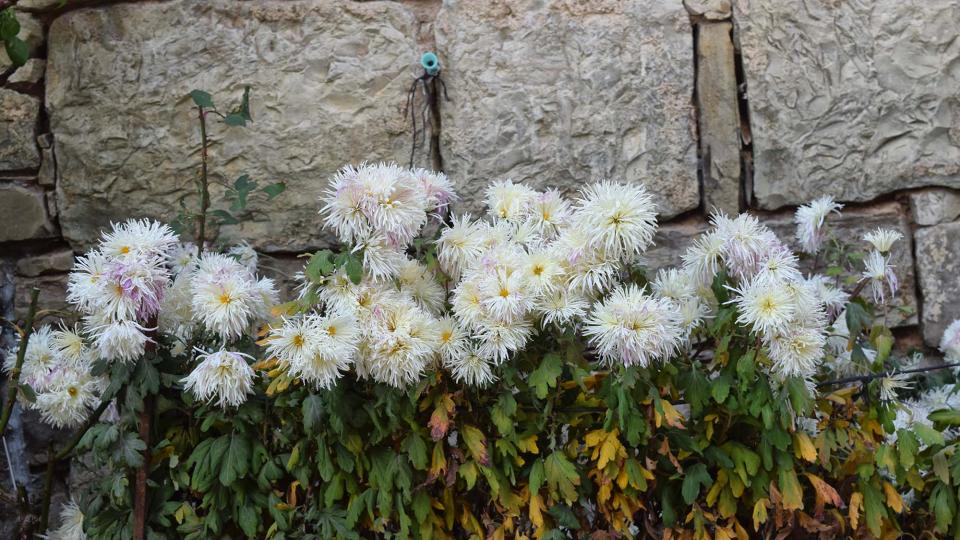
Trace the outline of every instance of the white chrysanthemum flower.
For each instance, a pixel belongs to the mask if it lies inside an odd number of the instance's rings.
[[[41,537],[47,540],[87,540],[87,536],[84,530],[84,515],[75,501],[71,499],[62,505],[60,512],[60,524],[58,528],[51,530],[44,536]]]
[[[55,372],[49,385],[37,394],[34,406],[41,414],[44,421],[57,429],[77,427],[87,419],[90,409],[98,403],[98,382],[83,371],[73,368],[64,368]]]
[[[779,331],[766,340],[773,365],[773,371],[782,377],[797,376],[805,379],[815,375],[818,364],[823,357],[823,349],[825,345],[825,335],[816,329],[797,325],[793,325],[783,331]]]
[[[606,365],[621,364],[627,366],[638,365],[645,368],[651,361],[667,359],[676,349],[681,338],[680,318],[675,305],[667,299],[651,297],[633,283],[616,289],[610,295],[594,307],[583,331]]]
[[[130,256],[122,259],[111,261],[105,266],[105,273],[100,282],[99,298],[92,303],[92,309],[103,312],[117,319],[135,319],[146,321],[158,313],[165,294],[170,272],[155,258],[149,259],[141,256],[137,257]]]
[[[951,363],[960,362],[960,318],[952,322],[945,330],[943,334],[939,346],[939,351],[945,355],[945,360]]]
[[[67,301],[71,304],[76,306],[80,311],[89,312],[93,305],[101,300],[102,290],[108,259],[99,251],[93,250],[77,258],[73,270],[69,275],[67,289]]]
[[[736,218],[731,219],[722,214],[715,214],[710,217],[718,235],[722,239],[723,243],[720,253],[728,271],[739,280],[749,279],[759,272],[762,263],[773,250],[782,247],[782,243],[777,238],[768,228],[762,225],[756,217],[748,214],[740,214]]]
[[[144,355],[146,343],[151,341],[145,333],[147,329],[135,322],[127,320],[110,322],[98,320],[94,317],[88,317],[85,324],[93,337],[93,344],[99,357],[109,361],[131,362]]]
[[[477,353],[484,358],[490,360],[496,365],[500,365],[509,358],[510,354],[523,348],[529,340],[533,331],[530,321],[526,319],[518,319],[510,322],[499,320],[483,320],[476,327],[476,332],[474,336],[480,344]]]
[[[527,215],[529,207],[533,202],[538,193],[523,184],[516,184],[509,180],[501,180],[492,183],[487,189],[485,199],[489,214],[493,217],[513,222],[517,222],[521,220]]]
[[[559,259],[552,250],[535,250],[526,255],[520,263],[520,267],[523,278],[533,294],[541,294],[559,287],[565,276],[565,271]]]
[[[783,282],[759,276],[754,278],[739,288],[732,289],[737,295],[731,302],[737,306],[739,313],[737,323],[752,326],[760,334],[775,334],[787,331],[794,319],[796,312],[796,305],[792,289],[787,287]]]
[[[252,274],[257,271],[259,257],[256,251],[245,241],[230,248],[227,252],[228,255],[234,258],[245,268]]]
[[[846,304],[849,299],[849,295],[844,291],[831,285],[832,280],[828,277],[823,275],[818,274],[807,278],[807,281],[815,292],[819,300],[824,306],[827,313],[832,316],[838,314],[845,308]]]
[[[279,292],[273,279],[264,277],[256,281],[253,285],[254,295],[256,299],[255,306],[255,314],[258,319],[263,320],[268,320],[272,318],[271,309],[279,303]]]
[[[48,378],[52,371],[58,363],[58,355],[53,332],[50,326],[45,325],[34,330],[31,334],[28,342],[20,375],[20,381],[38,391],[44,389],[49,382]],[[3,370],[8,374],[15,368],[19,346],[19,341],[18,346],[11,348],[4,359]]]
[[[353,243],[357,239],[368,235],[370,231],[370,226],[363,211],[364,201],[367,196],[364,185],[360,183],[359,178],[360,170],[352,166],[348,165],[338,171],[331,180],[330,187],[325,191],[321,201],[325,203],[320,212],[324,217],[324,224],[334,230],[340,241],[347,244]],[[365,163],[360,165],[360,169],[366,167]]]
[[[714,229],[698,237],[682,256],[684,271],[690,275],[698,286],[710,286],[720,268],[721,254],[724,244],[724,238]]]
[[[581,191],[581,197],[577,202],[574,210],[573,225],[585,231],[590,237],[591,245],[605,249],[611,256],[631,262],[653,242],[653,236],[656,229],[656,206],[651,197],[642,185],[622,184],[606,181],[602,181],[591,185]]]
[[[879,304],[883,304],[886,300],[885,289],[888,288],[890,293],[891,298],[896,294],[899,284],[898,279],[893,269],[888,260],[880,251],[874,250],[869,253],[864,261],[865,269],[862,274],[863,278],[868,279],[874,301]]]
[[[680,301],[696,294],[695,284],[692,282],[690,273],[675,268],[659,269],[655,278],[651,283],[651,288],[654,294],[660,297],[670,299],[679,303]]]
[[[396,276],[407,259],[406,255],[399,249],[390,245],[385,236],[377,233],[370,235],[357,245],[355,251],[362,249],[363,257],[363,267],[374,280],[383,280],[390,279]]]
[[[452,300],[452,311],[460,321],[469,326],[474,326],[487,316],[484,306],[478,283],[473,280],[465,280],[459,283],[453,293]]]
[[[910,380],[910,374],[902,374],[890,373],[880,379],[880,400],[886,402],[895,402],[900,401],[897,392],[900,390],[909,390],[913,386]]]
[[[219,334],[225,339],[234,339],[241,336],[253,317],[259,312],[263,304],[263,297],[248,271],[234,259],[223,255],[204,253],[192,277],[192,305],[195,319],[202,322],[208,329]]]
[[[864,241],[871,244],[878,252],[885,254],[890,252],[894,243],[904,237],[900,232],[889,229],[878,228],[877,230],[866,233],[863,238]]]
[[[129,220],[121,224],[112,223],[112,231],[103,233],[100,250],[105,256],[116,259],[139,258],[145,258],[165,260],[168,252],[177,242],[177,237],[169,226],[150,220],[142,219],[140,220]]]
[[[825,220],[830,213],[838,213],[843,208],[842,204],[836,203],[830,196],[824,196],[798,208],[794,218],[796,225],[796,237],[803,251],[810,254],[815,254],[820,250],[825,236],[823,227]]]
[[[412,302],[407,300],[377,306],[365,332],[369,353],[364,368],[374,380],[398,387],[402,387],[413,384],[421,378],[424,372],[435,356],[439,340],[436,334],[437,328],[436,320],[430,317]]]
[[[443,317],[437,322],[438,336],[438,349],[442,358],[445,361],[461,357],[467,352],[468,344],[468,335],[460,326],[454,318],[450,317]]]
[[[561,262],[567,265],[567,284],[571,289],[588,295],[597,294],[610,289],[617,283],[622,264],[619,259],[608,255],[603,249],[597,249],[591,245],[591,238],[585,229],[569,228],[564,230],[553,245],[561,258]]]
[[[417,169],[413,173],[418,182],[427,202],[427,211],[441,213],[448,208],[450,204],[458,200],[453,184],[445,174],[441,172],[434,172],[423,169]]]
[[[189,375],[181,380],[185,385],[185,390],[192,392],[198,400],[206,402],[215,402],[218,407],[239,406],[247,400],[247,395],[253,392],[253,379],[255,374],[245,358],[253,358],[243,353],[224,350],[208,353],[196,348],[200,362]]]
[[[52,332],[51,337],[51,343],[57,354],[61,358],[68,364],[73,366],[80,367],[86,366],[91,361],[90,350],[80,333],[78,328],[69,329],[63,325],[61,328]]]
[[[458,279],[466,267],[478,259],[483,249],[482,239],[477,224],[470,221],[470,214],[459,217],[452,217],[450,226],[443,229],[439,238],[436,243],[437,247],[438,261],[442,270],[453,279]]]
[[[526,285],[523,274],[516,272],[508,274],[502,270],[493,275],[488,276],[479,283],[479,291],[485,311],[496,320],[508,323],[516,321],[526,316],[533,307],[533,298]]]
[[[693,331],[700,327],[710,314],[710,308],[698,297],[694,296],[681,300],[679,303],[680,325],[682,330],[682,340],[684,344],[688,344]]]
[[[443,361],[444,367],[451,372],[454,380],[458,383],[481,387],[485,386],[497,380],[497,377],[493,374],[491,362],[482,356],[476,349],[471,347],[460,354],[448,357],[444,356]]]
[[[167,256],[167,263],[172,270],[173,274],[178,275],[193,268],[199,256],[199,251],[197,247],[194,243],[188,242],[186,243],[177,243],[173,245]]]
[[[446,292],[429,269],[415,260],[408,260],[401,268],[397,277],[400,291],[409,295],[420,307],[433,314],[438,314],[443,308],[446,297]]]
[[[281,363],[292,365],[305,363],[312,353],[317,329],[311,325],[311,318],[304,317],[293,320],[287,320],[281,325],[272,329],[269,335],[266,350],[268,356],[277,358]]]
[[[187,340],[192,335],[193,319],[193,298],[192,277],[190,272],[180,272],[167,290],[160,308],[158,319],[158,327],[161,332],[178,336]]]
[[[358,331],[355,319],[349,315],[331,316],[321,316],[311,315],[294,324],[286,323],[270,342],[268,348],[280,361],[288,366],[290,374],[317,388],[330,389],[353,362],[358,343]]]
[[[760,261],[758,274],[773,279],[781,281],[797,281],[803,279],[802,275],[798,268],[798,263],[796,255],[780,243],[779,245],[774,245]]]
[[[558,288],[546,293],[537,299],[535,309],[541,317],[541,323],[543,327],[550,325],[564,326],[583,319],[586,315],[590,305],[586,298],[580,294],[564,288]]]
[[[551,189],[537,194],[530,203],[528,220],[543,238],[549,240],[555,238],[561,229],[566,226],[570,218],[570,205],[557,190]]]

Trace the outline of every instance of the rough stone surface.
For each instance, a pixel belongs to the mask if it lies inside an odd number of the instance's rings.
[[[226,238],[247,237],[257,248],[268,251],[302,250],[322,243],[317,198],[326,187],[328,177],[345,163],[373,160],[406,160],[409,140],[401,110],[418,61],[415,18],[402,3],[311,0],[306,2],[247,2],[186,0],[169,2],[113,5],[69,12],[52,22],[48,47],[47,103],[59,172],[57,188],[64,236],[78,249],[90,243],[108,222],[130,216],[175,217],[179,197],[192,193],[199,166],[198,127],[188,93],[195,88],[209,91],[221,108],[229,110],[238,101],[244,84],[251,84],[253,124],[246,128],[229,128],[213,121],[211,167],[216,179],[231,182],[244,172],[262,184],[286,181],[289,190],[242,226],[225,227]]]
[[[435,26],[437,46],[451,100],[442,104],[442,148],[446,171],[456,181],[466,209],[477,212],[483,186],[493,179],[508,178],[540,188],[549,186],[572,192],[585,183],[601,177],[645,183],[655,196],[665,218],[698,207],[699,201],[691,94],[693,82],[692,39],[689,17],[679,1],[646,0],[561,2],[482,0],[478,1],[452,0],[443,3]]]
[[[693,242],[697,237],[709,229],[709,224],[702,217],[691,217],[686,219],[661,225],[657,230],[654,237],[654,244],[643,254],[643,263],[647,271],[648,277],[653,278],[657,270],[681,265],[683,253]]]
[[[956,39],[960,20],[960,3],[947,1],[909,0],[881,0],[866,2],[813,1],[800,4],[778,0],[736,0],[735,14],[747,80],[755,163],[754,196],[760,207],[769,208],[802,203],[826,193],[844,201],[865,201],[895,190],[931,185],[960,186],[960,100],[956,99],[960,80],[960,40]]]
[[[57,249],[57,250],[45,253],[23,257],[17,261],[16,269],[17,275],[28,277],[35,277],[43,274],[59,272],[66,272],[72,269],[74,262],[74,255],[73,251],[67,248]]]
[[[16,291],[14,300],[16,317],[24,317],[28,310],[30,299],[30,291],[35,287],[40,288],[39,302],[39,309],[49,309],[60,310],[67,309],[69,305],[66,300],[66,290],[68,274],[64,273],[57,274],[47,274],[35,277],[16,277]]]
[[[740,119],[732,33],[732,24],[728,22],[700,23],[697,45],[698,70],[697,85],[698,118],[700,131],[700,153],[702,162],[703,198],[705,208],[722,210],[730,216],[739,213],[741,196],[740,129]]]
[[[55,186],[56,180],[56,160],[53,148],[53,139],[52,134],[46,133],[37,137],[37,143],[40,148],[41,162],[37,175],[37,181],[39,185],[50,187]]]
[[[931,346],[937,346],[946,327],[954,320],[960,317],[960,259],[960,223],[949,223],[917,230],[915,237],[920,291],[923,297],[922,316],[922,329],[925,342]]]
[[[45,61],[41,59],[31,58],[22,66],[16,69],[12,75],[8,78],[8,83],[16,83],[35,84],[39,82],[43,77],[45,69]]]
[[[945,189],[930,189],[910,193],[909,197],[912,221],[918,225],[925,226],[938,224],[955,220],[960,214],[960,193]]]
[[[39,166],[39,154],[36,146],[34,133],[40,110],[40,103],[37,98],[0,87],[0,143],[0,170],[14,170],[34,168]]]
[[[0,182],[0,242],[25,240],[39,238],[47,238],[53,236],[56,231],[47,214],[43,193],[38,190],[12,183],[4,183]]]
[[[862,239],[864,234],[880,227],[897,230],[905,237],[893,245],[891,262],[896,272],[900,285],[896,296],[887,314],[887,324],[893,327],[903,327],[917,324],[918,301],[914,287],[915,279],[915,268],[912,252],[910,227],[906,213],[899,203],[889,202],[865,208],[848,208],[843,210],[842,215],[831,215],[827,220],[828,234],[842,244],[848,252],[865,252],[868,246]],[[782,241],[786,242],[795,250],[799,251],[799,247],[795,239],[795,225],[792,212],[760,216],[761,221],[772,229]],[[805,258],[801,260],[802,269],[810,269],[815,261],[811,258]],[[848,274],[859,276],[862,267]]]
[[[732,14],[731,0],[683,0],[683,5],[691,15],[704,18],[708,20],[722,20],[729,19]]]

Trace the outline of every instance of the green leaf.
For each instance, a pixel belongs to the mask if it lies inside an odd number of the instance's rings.
[[[252,538],[256,536],[259,519],[255,507],[249,504],[246,504],[240,508],[238,519],[238,523],[244,533],[247,537]]]
[[[261,187],[261,191],[267,195],[269,200],[271,200],[285,191],[287,185],[283,182],[278,182],[276,183],[270,184],[262,188]]]
[[[730,376],[725,374],[718,377],[711,381],[711,395],[718,404],[724,402],[729,394],[731,384],[731,380]]]
[[[906,429],[901,429],[897,431],[897,447],[900,464],[906,469],[910,469],[914,466],[917,453],[919,449],[919,444],[913,433]]]
[[[532,495],[538,492],[542,486],[545,476],[544,464],[543,460],[538,458],[533,463],[529,475],[529,490]]]
[[[20,25],[12,8],[8,8],[0,11],[0,40],[6,41],[16,36],[20,30]]]
[[[243,126],[246,124],[246,120],[241,114],[237,113],[228,113],[224,118],[224,123],[230,126]]]
[[[570,505],[577,500],[577,492],[576,487],[580,482],[580,478],[575,467],[566,457],[561,451],[554,451],[547,458],[545,462],[545,476],[551,492],[561,497]]]
[[[933,412],[928,416],[929,420],[939,424],[942,424],[954,426],[960,425],[960,410],[954,409],[942,409]]]
[[[351,281],[355,284],[359,284],[361,282],[363,275],[363,269],[361,259],[353,254],[350,254],[346,260],[345,269],[346,272]]]
[[[846,320],[850,338],[853,341],[866,328],[870,326],[872,322],[872,318],[860,303],[851,301],[846,304]]]
[[[953,490],[950,486],[943,484],[936,484],[931,492],[931,496],[928,502],[935,515],[937,530],[942,533],[946,533],[954,519],[955,510],[957,506],[957,501]]]
[[[146,444],[134,433],[126,433],[119,443],[119,451],[122,461],[128,466],[132,468],[138,468],[143,465],[144,458],[143,453],[146,449]]]
[[[414,514],[418,522],[424,523],[430,511],[431,505],[430,497],[425,490],[419,490],[413,495],[412,507]]]
[[[945,441],[942,433],[935,430],[931,427],[918,422],[913,424],[911,427],[913,431],[921,441],[928,445],[941,445],[945,443]]]
[[[36,394],[33,389],[30,385],[21,382],[18,386],[19,391],[21,395],[27,402],[31,403],[35,403],[37,398]]]
[[[247,439],[238,433],[234,433],[230,438],[229,444],[223,458],[222,465],[220,466],[219,477],[220,483],[225,486],[229,486],[238,478],[244,477],[248,473],[251,453],[250,443]]]
[[[4,41],[5,50],[8,56],[15,66],[21,66],[25,64],[29,57],[29,48],[27,44],[18,37],[11,37]]]
[[[210,212],[211,216],[218,218],[220,224],[227,225],[232,225],[240,223],[240,221],[228,212],[224,210],[217,209]]]
[[[331,259],[332,253],[328,250],[321,250],[311,256],[305,268],[305,274],[308,279],[315,283],[322,283],[327,275],[331,274],[335,267]]]
[[[231,210],[235,211],[239,211],[243,209],[247,206],[247,200],[249,193],[257,187],[257,181],[252,181],[248,175],[242,175],[235,180],[231,194],[234,200]]]
[[[193,90],[189,94],[193,101],[198,107],[211,109],[215,107],[211,95],[207,92],[200,90]]]
[[[303,401],[301,407],[303,419],[303,424],[305,432],[312,432],[314,427],[317,426],[323,414],[323,402],[319,395],[315,394],[309,394]]]
[[[526,384],[534,389],[535,396],[539,399],[544,399],[548,393],[548,388],[555,388],[557,385],[557,378],[561,375],[563,368],[562,358],[556,354],[551,353],[545,355],[539,366],[530,374]]]
[[[422,470],[426,469],[428,463],[427,448],[424,439],[415,433],[411,432],[406,438],[404,445],[406,451],[409,459],[414,468],[418,470]]]
[[[701,485],[708,489],[713,483],[712,479],[703,463],[697,463],[690,467],[686,468],[681,490],[684,501],[688,504],[693,504],[698,497]]]
[[[876,537],[880,537],[882,530],[882,520],[887,514],[882,495],[879,490],[870,484],[861,484],[867,526],[871,532]]]
[[[786,386],[789,396],[791,404],[795,412],[799,415],[806,415],[812,411],[813,401],[807,388],[805,383],[801,377],[789,377],[786,381]]]
[[[555,520],[559,526],[574,530],[580,530],[581,524],[572,510],[568,505],[558,504],[549,509],[549,513]]]

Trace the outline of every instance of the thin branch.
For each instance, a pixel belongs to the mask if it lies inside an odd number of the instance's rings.
[[[873,380],[881,378],[891,377],[903,374],[907,374],[922,373],[944,369],[960,367],[960,363],[953,363],[949,364],[944,364],[919,368],[892,371],[888,372],[854,376],[818,383],[817,387],[840,385],[854,382],[867,383]]]
[[[18,390],[20,376],[25,358],[30,336],[33,330],[33,325],[37,310],[38,299],[40,291],[37,287],[31,290],[31,299],[20,342],[15,366],[10,372],[10,377],[8,381],[7,396],[0,421],[0,435],[3,435],[7,426],[15,403]]]
[[[198,228],[196,241],[198,248],[198,253],[203,253],[206,234],[206,227],[207,213],[210,203],[210,198],[208,180],[208,141],[204,108],[198,107],[198,116],[200,124],[201,144],[200,210],[198,221]]]

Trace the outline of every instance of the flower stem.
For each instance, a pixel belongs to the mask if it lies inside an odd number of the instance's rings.
[[[0,419],[0,437],[4,434],[15,404],[19,384],[19,380],[26,354],[28,343],[33,330],[33,325],[37,310],[37,306],[40,290],[34,287],[31,291],[31,299],[30,304],[23,328],[20,332],[20,340],[15,367],[11,370],[8,382],[7,396]]]
[[[209,185],[208,176],[208,140],[206,127],[205,114],[203,107],[199,107],[198,111],[201,139],[201,164],[200,187],[200,212],[198,218],[197,237],[198,255],[203,253],[206,235],[206,218],[210,203]]]

